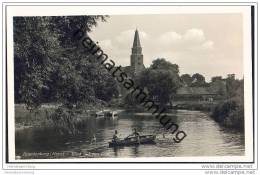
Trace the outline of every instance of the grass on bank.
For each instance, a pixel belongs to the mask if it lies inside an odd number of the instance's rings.
[[[86,123],[82,121],[87,118],[85,117],[90,117],[94,112],[94,106],[90,106],[83,108],[86,110],[80,110],[75,108],[69,109],[65,107],[61,106],[45,105],[35,110],[31,111],[26,109],[27,108],[23,105],[15,105],[15,129],[18,130],[29,128],[41,127],[42,128],[53,128],[58,132],[61,134],[67,134],[74,135],[79,134],[83,129],[85,124]],[[95,108],[101,108],[101,106],[95,106]]]

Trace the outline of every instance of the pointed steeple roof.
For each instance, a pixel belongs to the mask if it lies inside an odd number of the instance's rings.
[[[134,38],[133,47],[133,48],[136,47],[141,47],[139,36],[138,30],[136,29]]]

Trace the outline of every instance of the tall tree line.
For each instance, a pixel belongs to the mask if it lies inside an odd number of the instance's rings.
[[[53,102],[62,104],[68,107],[75,106],[80,107],[86,104],[93,104],[102,101],[109,101],[113,96],[117,96],[118,92],[115,81],[99,64],[91,61],[91,55],[81,45],[77,39],[73,37],[74,32],[83,28],[86,32],[90,32],[97,26],[98,22],[105,22],[108,16],[62,16],[60,17],[14,17],[13,23],[14,25],[14,66],[15,92],[15,103],[24,103],[31,109],[39,107],[43,103]]]

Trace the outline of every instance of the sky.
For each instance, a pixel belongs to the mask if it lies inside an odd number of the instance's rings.
[[[228,13],[230,14],[173,14],[151,15],[118,15],[110,16],[105,23],[100,22],[96,28],[90,33],[92,40],[98,42],[104,52],[118,65],[126,66],[130,65],[130,60],[131,50],[133,43],[135,30],[138,29],[141,44],[143,51],[145,67],[149,67],[153,60],[157,58],[164,58],[172,63],[179,64],[180,74],[191,74],[199,73],[205,76],[208,82],[214,76],[219,76],[226,77],[229,73],[235,73],[237,78],[243,78],[243,42],[242,15],[238,13],[236,14]]]

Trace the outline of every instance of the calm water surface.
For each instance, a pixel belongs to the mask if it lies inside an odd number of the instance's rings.
[[[179,129],[184,131],[187,133],[187,137],[180,143],[174,143],[172,135],[166,133],[164,139],[162,134],[164,131],[158,120],[154,119],[154,117],[147,113],[125,112],[119,113],[119,117],[116,119],[104,119],[86,118],[87,125],[83,134],[76,137],[64,136],[62,137],[49,130],[33,129],[25,129],[16,132],[16,155],[20,155],[26,152],[59,152],[66,151],[85,152],[100,153],[101,157],[163,157],[168,156],[172,157],[179,156],[215,156],[244,155],[244,137],[243,133],[221,127],[205,113],[196,111],[177,110],[179,111],[173,111],[169,114],[172,118],[173,121],[179,125]],[[156,134],[157,136],[155,145],[142,145],[125,147],[118,149],[109,148],[108,143],[111,139],[115,130],[118,130],[120,137],[125,137],[132,132],[132,128],[136,128],[142,134]],[[95,134],[96,138],[96,143],[91,143],[91,139]]]

